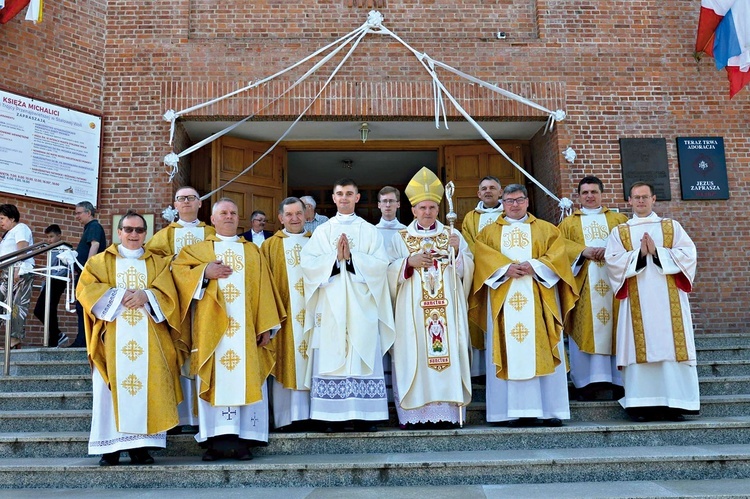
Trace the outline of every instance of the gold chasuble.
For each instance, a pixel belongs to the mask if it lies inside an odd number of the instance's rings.
[[[124,433],[155,434],[178,425],[177,404],[183,400],[179,380],[180,366],[178,358],[187,355],[184,351],[178,356],[177,348],[185,347],[179,340],[180,317],[176,291],[169,270],[168,261],[147,251],[139,258],[122,258],[114,244],[103,252],[89,259],[82,273],[76,290],[78,298],[84,310],[84,321],[89,362],[100,374],[112,393],[117,430]],[[157,324],[145,308],[119,310],[124,289],[146,290],[155,298],[166,320]],[[104,305],[101,315],[115,317],[110,321],[98,319],[92,311],[97,302],[108,293],[112,293],[110,301]]]
[[[303,247],[309,241],[310,233],[289,235],[280,229],[271,237],[263,242],[260,250],[270,267],[275,286],[287,310],[287,316],[281,325],[281,329],[272,340],[275,357],[275,363],[272,374],[285,388],[295,390],[305,390],[305,376],[308,361],[307,344],[304,340],[305,298],[300,255]]]
[[[574,269],[580,265],[578,272],[575,276],[576,285],[580,293],[580,299],[567,318],[564,331],[574,340],[580,351],[590,354],[614,355],[616,343],[614,334],[616,329],[619,301],[614,299],[613,291],[610,285],[604,261],[599,262],[586,259],[580,255],[588,247],[605,247],[609,234],[614,227],[627,221],[626,216],[603,207],[600,214],[585,214],[580,210],[576,210],[573,214],[562,221],[558,227],[565,238],[567,254]]]
[[[273,353],[269,346],[258,349],[256,342],[259,335],[279,325],[285,316],[284,307],[273,283],[268,265],[256,245],[240,237],[234,241],[225,241],[211,234],[204,242],[183,248],[173,263],[173,272],[181,300],[181,312],[184,317],[193,298],[201,287],[206,265],[219,259],[233,268],[233,272],[227,279],[209,279],[202,298],[196,301],[193,327],[191,369],[200,376],[199,397],[213,405],[249,405],[262,399],[261,388],[273,366]]]
[[[166,227],[159,231],[146,243],[145,248],[158,256],[168,258],[170,263],[183,247],[201,242],[209,235],[215,235],[215,229],[202,222],[194,225],[190,224],[183,225],[178,222],[172,222]],[[191,349],[191,339],[190,316],[186,315],[180,326],[181,336],[180,340],[184,343],[188,353]],[[188,374],[189,365],[186,365],[184,375]],[[186,359],[181,359],[183,364]]]
[[[494,363],[497,377],[504,380],[519,380],[552,374],[561,361],[558,349],[565,318],[574,305],[578,297],[565,247],[564,239],[556,227],[531,215],[524,222],[511,224],[501,217],[478,234],[475,246],[475,269],[469,313],[470,318],[492,334]],[[499,270],[512,264],[533,259],[543,264],[561,279],[549,289],[539,282],[535,276],[504,280],[495,290],[485,284]],[[487,312],[488,294],[493,324],[487,324]]]

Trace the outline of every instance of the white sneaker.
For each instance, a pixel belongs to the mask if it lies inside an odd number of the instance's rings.
[[[59,333],[58,339],[57,348],[61,348],[66,346],[67,345],[69,341],[69,337],[64,333]]]

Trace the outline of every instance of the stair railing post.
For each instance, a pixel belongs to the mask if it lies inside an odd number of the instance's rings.
[[[8,319],[6,320],[5,335],[4,364],[4,375],[9,377],[10,369],[10,355],[11,333],[11,328],[13,305],[13,298],[14,270],[14,266],[10,266],[8,269],[8,277],[6,299]]]
[[[52,279],[51,275],[52,255],[52,251],[47,251],[46,255],[47,259],[44,288],[45,290],[44,317],[43,340],[43,346],[49,345],[49,315],[51,300],[51,285]]]

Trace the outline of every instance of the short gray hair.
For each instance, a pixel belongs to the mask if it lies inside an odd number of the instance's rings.
[[[238,209],[239,209],[238,205],[237,204],[233,199],[226,197],[222,197],[213,204],[212,209],[212,216],[216,211],[216,207],[221,203],[228,202],[232,204]]]
[[[524,196],[528,197],[528,192],[525,186],[518,184],[508,184],[503,190],[503,196],[517,192],[523,192]]]
[[[313,197],[311,196],[303,196],[299,198],[301,202],[302,200],[303,205],[309,204],[310,205],[315,209],[316,207],[316,203]]]

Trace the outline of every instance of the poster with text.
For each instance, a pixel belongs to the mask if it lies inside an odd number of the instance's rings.
[[[97,206],[101,139],[101,117],[0,90],[0,191],[73,205],[81,201],[89,201]]]
[[[682,195],[682,200],[724,200],[729,199],[728,181],[723,137],[677,137],[677,147]]]

